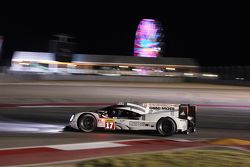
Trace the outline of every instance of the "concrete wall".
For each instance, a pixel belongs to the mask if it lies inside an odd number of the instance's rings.
[[[176,82],[203,83],[216,84],[225,85],[246,86],[250,86],[250,81],[227,80],[211,79],[189,78],[185,78],[177,77],[179,78],[166,77],[154,76],[156,77],[148,76],[115,76],[93,75],[64,75],[52,74],[48,75],[42,74],[34,74],[28,73],[12,74],[0,73],[0,82],[16,82],[37,81],[88,81],[109,81],[140,82],[166,82],[172,83]]]
[[[0,74],[0,82],[12,82],[31,81],[35,80],[38,81],[53,81],[57,80],[62,81],[116,81],[135,82],[185,82],[186,78],[180,78],[160,77],[140,76],[113,76],[93,75],[62,75],[52,74],[48,75],[40,74],[26,74],[22,73],[24,74]]]

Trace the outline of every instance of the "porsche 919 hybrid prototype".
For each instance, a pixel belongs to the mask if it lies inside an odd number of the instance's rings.
[[[137,103],[121,102],[104,108],[98,109],[94,111],[84,112],[77,113],[72,115],[70,119],[69,126],[75,129],[85,132],[92,132],[98,128],[102,128],[108,130],[157,130],[161,135],[166,136],[170,136],[178,132],[188,134],[196,131],[196,106],[188,104],[177,104],[155,103]]]

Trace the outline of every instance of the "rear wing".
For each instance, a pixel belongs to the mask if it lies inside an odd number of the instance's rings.
[[[182,119],[187,119],[191,121],[191,119],[193,123],[196,123],[196,118],[197,106],[195,105],[185,104],[181,104],[179,107],[179,118]]]

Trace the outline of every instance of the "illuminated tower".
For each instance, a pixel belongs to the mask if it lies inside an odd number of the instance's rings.
[[[159,22],[153,19],[143,19],[139,24],[137,29],[135,38],[134,47],[134,56],[141,57],[156,57],[161,56],[162,47],[162,43],[163,33],[162,28]]]
[[[1,60],[1,56],[2,50],[3,38],[4,37],[0,36],[0,62]]]

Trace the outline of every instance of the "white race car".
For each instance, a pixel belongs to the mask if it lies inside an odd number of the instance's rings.
[[[196,131],[196,106],[187,104],[177,104],[155,103],[137,103],[121,102],[114,105],[92,111],[73,114],[70,119],[69,126],[75,129],[85,132],[91,132],[98,128],[102,128],[108,130],[157,130],[161,135],[165,136],[169,136],[174,134],[178,132],[182,132],[188,134]]]

